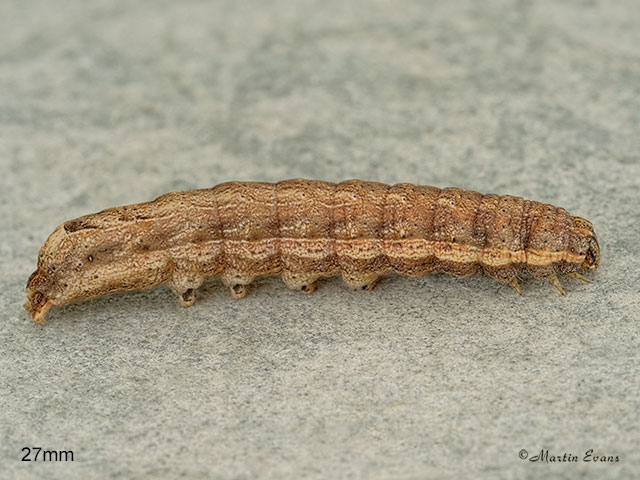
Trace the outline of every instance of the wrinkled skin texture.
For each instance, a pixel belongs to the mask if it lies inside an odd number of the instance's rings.
[[[484,273],[520,292],[518,278],[527,271],[535,278],[548,280],[563,294],[557,275],[566,274],[585,280],[578,272],[598,268],[599,246],[591,223],[560,208],[512,196],[486,195],[456,188],[439,188],[409,184],[388,185],[356,180],[334,183],[297,179],[276,183],[230,182],[208,189],[166,194],[151,202],[108,209],[58,225],[39,252],[38,267],[28,280],[28,299],[25,307],[35,322],[43,322],[50,307],[118,292],[147,289],[168,283],[185,307],[195,302],[194,292],[205,278],[219,276],[237,299],[246,295],[245,286],[258,276],[281,275],[288,287],[311,294],[318,278],[341,274],[348,286],[370,290],[379,276],[393,272],[416,277],[441,272],[463,277]]]

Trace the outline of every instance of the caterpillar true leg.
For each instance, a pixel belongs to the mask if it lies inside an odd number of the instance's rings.
[[[548,280],[559,292],[562,295],[566,295],[566,294],[557,276],[558,275],[552,275]]]
[[[591,283],[589,279],[588,279],[582,275],[576,272],[571,272],[567,275],[577,280],[579,280],[586,283]]]
[[[509,284],[515,291],[517,294],[522,295],[522,293],[517,277],[513,276],[509,283]]]

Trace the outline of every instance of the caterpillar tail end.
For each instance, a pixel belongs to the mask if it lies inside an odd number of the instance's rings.
[[[45,324],[45,318],[49,310],[54,306],[53,302],[49,300],[39,292],[33,291],[28,293],[27,301],[23,306],[35,323],[41,324]]]

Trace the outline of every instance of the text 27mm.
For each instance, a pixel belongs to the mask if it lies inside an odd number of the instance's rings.
[[[25,447],[21,449],[24,454],[21,461],[36,461],[55,462],[60,461],[64,462],[69,461],[74,461],[73,451],[69,450],[68,451],[62,450],[44,450],[39,447]]]

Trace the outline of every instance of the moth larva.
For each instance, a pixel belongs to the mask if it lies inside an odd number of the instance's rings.
[[[341,274],[348,286],[370,290],[380,275],[394,273],[418,277],[439,271],[466,278],[483,272],[520,292],[518,277],[527,270],[534,278],[547,279],[563,294],[557,275],[563,273],[587,281],[578,271],[595,269],[599,262],[599,245],[591,223],[560,208],[512,196],[484,195],[473,191],[406,184],[389,185],[357,180],[335,183],[296,179],[277,183],[229,182],[212,188],[165,194],[151,202],[112,208],[58,225],[40,250],[37,269],[28,280],[26,309],[34,321],[41,323],[52,306],[118,292],[146,289],[168,283],[185,307],[195,303],[194,292],[206,278],[220,276],[236,298],[245,297],[246,287],[256,276],[281,275],[287,287],[311,294],[318,278]]]

